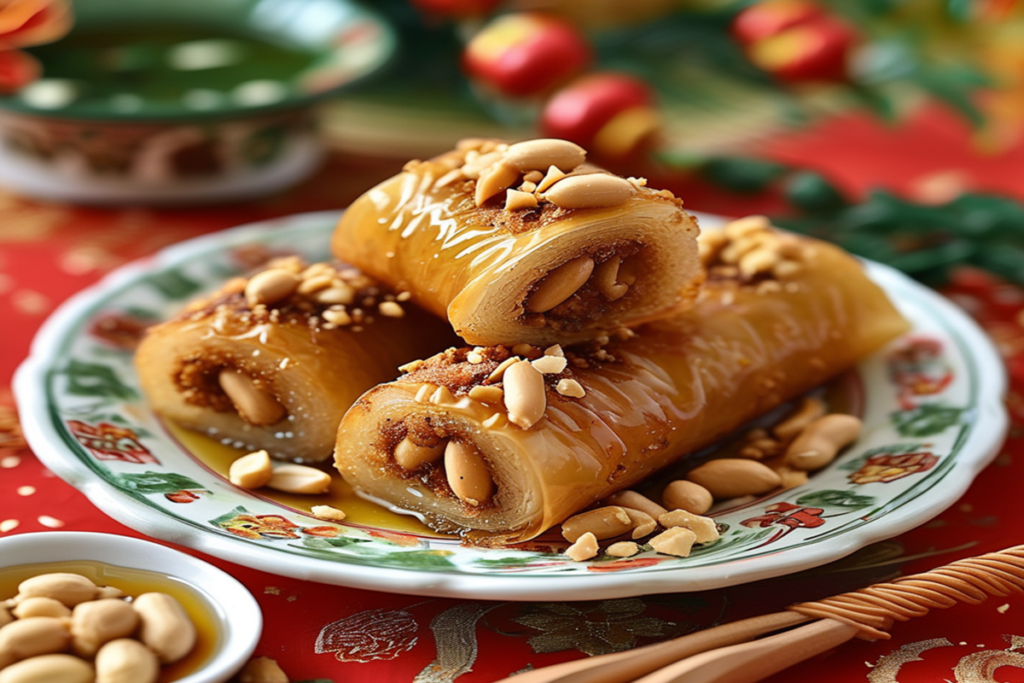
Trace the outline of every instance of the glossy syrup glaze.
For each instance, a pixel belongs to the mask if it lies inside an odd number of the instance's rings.
[[[593,329],[613,329],[622,324],[638,322],[679,305],[682,299],[693,297],[690,287],[699,275],[695,249],[696,225],[672,195],[637,186],[635,196],[618,205],[595,208],[564,209],[548,203],[516,211],[503,209],[503,193],[478,207],[473,198],[477,180],[464,179],[438,186],[438,181],[459,167],[465,153],[453,152],[430,161],[410,164],[402,173],[368,191],[347,210],[334,235],[332,249],[336,256],[356,265],[393,288],[410,291],[416,302],[438,315],[449,318],[459,335],[474,344],[512,343],[558,337],[563,341],[579,341],[592,337]],[[524,313],[524,305],[546,275],[571,260],[587,255],[600,265],[618,253],[635,261],[636,290],[612,302],[592,297],[546,316]],[[658,282],[648,282],[647,273],[658,272]]]
[[[470,399],[460,356],[450,354],[431,362],[452,366],[448,377],[426,365],[405,377],[369,392],[343,420],[336,455],[339,468],[352,484],[378,497],[423,513],[436,524],[479,530],[467,532],[477,542],[526,540],[582,508],[727,435],[747,421],[826,381],[907,328],[880,290],[866,278],[857,262],[836,249],[820,244],[814,258],[799,275],[772,288],[726,280],[710,283],[693,311],[641,328],[636,338],[617,342],[584,354],[560,375],[549,377],[545,416],[529,430],[510,423],[499,409]],[[428,415],[473,442],[485,455],[498,488],[491,507],[471,509],[452,499],[434,477],[401,475],[387,468],[390,443],[384,424],[399,424],[413,415]],[[567,376],[578,380],[587,393],[579,399],[559,395],[550,385]],[[421,388],[426,382],[446,386],[450,399],[432,402]]]

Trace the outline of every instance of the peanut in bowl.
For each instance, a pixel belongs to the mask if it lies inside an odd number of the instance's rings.
[[[47,671],[69,681],[120,680],[189,683],[223,683],[240,670],[254,651],[262,630],[262,614],[254,598],[237,580],[202,560],[152,542],[109,534],[77,532],[43,532],[16,535],[0,540],[0,682],[15,683],[24,680],[54,680]]]

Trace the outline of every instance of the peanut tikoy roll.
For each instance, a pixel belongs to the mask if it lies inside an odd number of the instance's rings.
[[[905,321],[852,257],[831,245],[777,233],[758,220],[733,222],[725,234],[711,233],[703,241],[709,276],[695,307],[672,318],[642,327],[632,339],[601,340],[578,352],[524,345],[453,349],[407,368],[409,373],[364,395],[343,418],[336,449],[336,465],[346,480],[367,495],[421,515],[436,528],[463,532],[474,543],[497,544],[527,540],[613,492],[630,486],[668,464],[723,437],[747,421],[829,379],[909,328]]]
[[[323,461],[331,455],[339,419],[360,394],[380,382],[395,378],[400,364],[444,348],[456,340],[443,322],[383,291],[370,279],[353,269],[324,264],[303,265],[296,257],[278,260],[252,278],[231,280],[218,292],[190,304],[178,317],[151,328],[136,352],[136,365],[143,390],[155,412],[174,422],[240,448],[264,449],[277,458],[295,461]]]
[[[622,178],[585,164],[585,150],[563,140],[535,140],[508,145],[493,141],[466,140],[453,151],[426,162],[409,162],[402,173],[369,190],[344,213],[331,243],[334,254],[395,289],[412,293],[413,301],[448,320],[463,339],[474,344],[581,342],[622,326],[632,326],[673,313],[692,302],[703,276],[697,254],[697,225],[670,192],[647,189],[644,180]]]

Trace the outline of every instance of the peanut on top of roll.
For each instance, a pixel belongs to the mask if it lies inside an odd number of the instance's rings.
[[[410,291],[414,301],[449,320],[457,333],[469,343],[487,345],[526,342],[542,344],[585,342],[607,331],[670,315],[692,303],[703,277],[696,246],[697,225],[671,193],[647,188],[645,179],[619,177],[586,163],[586,151],[571,142],[551,138],[510,144],[476,139],[464,141],[454,150],[427,161],[408,162],[403,172],[365,193],[345,212],[331,244],[335,255],[395,288]]]

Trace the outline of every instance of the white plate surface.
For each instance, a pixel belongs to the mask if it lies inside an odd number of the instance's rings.
[[[401,593],[508,600],[599,599],[661,592],[702,590],[776,576],[823,564],[923,523],[956,501],[997,451],[1007,428],[1004,368],[990,341],[970,318],[937,294],[887,267],[868,262],[868,272],[913,324],[913,331],[859,364],[856,370],[865,426],[862,438],[808,484],[716,513],[716,521],[728,526],[721,540],[680,559],[647,551],[626,561],[604,556],[580,564],[540,548],[492,550],[470,549],[448,540],[326,523],[236,488],[193,459],[146,407],[128,353],[91,332],[94,321],[109,315],[162,319],[198,291],[215,287],[238,268],[231,256],[235,249],[256,244],[318,260],[327,259],[329,237],[337,212],[298,215],[218,233],[173,246],[150,259],[124,267],[68,301],[44,324],[14,382],[21,419],[31,447],[49,468],[84,492],[104,512],[143,533],[265,571],[309,580]],[[705,227],[720,219],[701,217]]]

